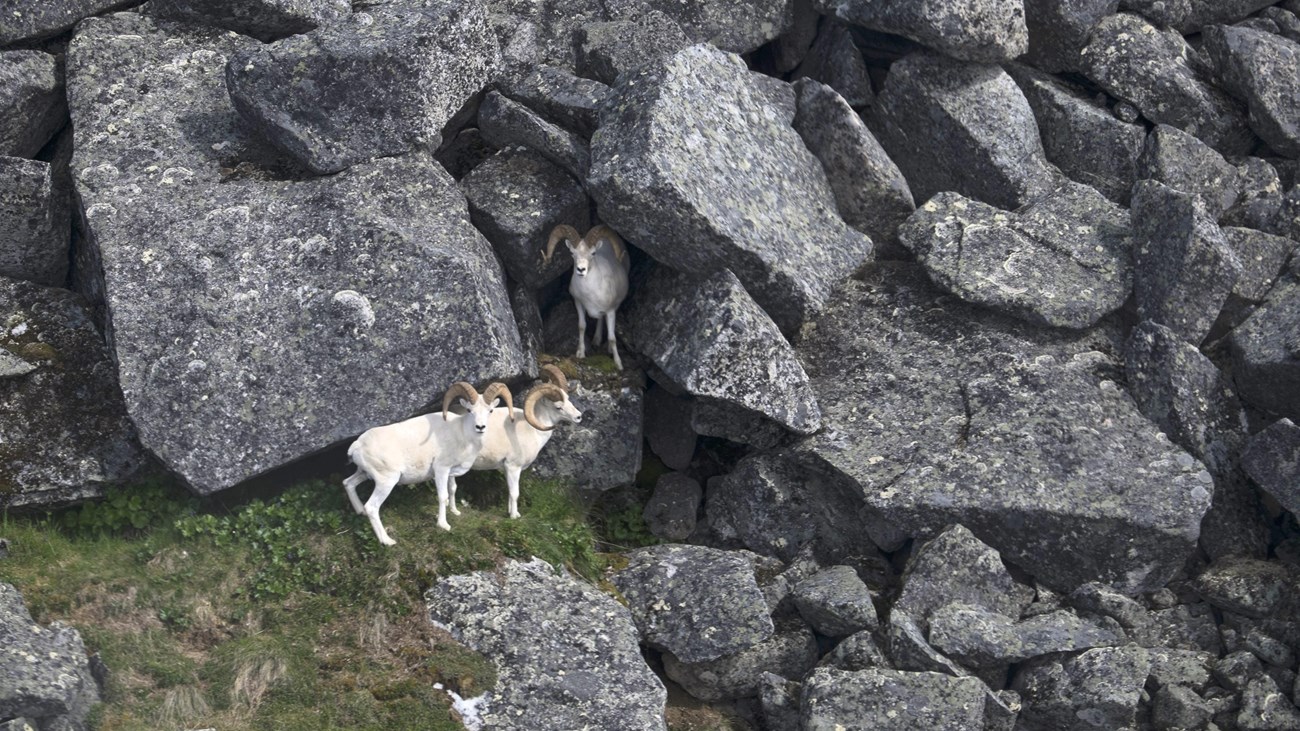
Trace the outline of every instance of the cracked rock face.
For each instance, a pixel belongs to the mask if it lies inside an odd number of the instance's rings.
[[[111,314],[107,327],[129,413],[144,445],[202,495],[221,490],[378,425],[406,418],[434,401],[451,381],[508,378],[527,370],[501,272],[488,242],[474,229],[457,185],[436,163],[422,155],[386,158],[328,177],[296,180],[283,160],[243,130],[222,79],[227,59],[257,43],[232,34],[193,33],[126,13],[82,23],[68,53],[70,104],[75,124],[74,179],[85,208],[89,255],[95,260],[88,288]]]
[[[488,657],[497,667],[498,683],[491,693],[482,719],[486,727],[506,731],[570,731],[583,728],[666,731],[663,714],[667,691],[642,658],[635,628],[627,609],[586,582],[557,571],[538,558],[527,564],[509,560],[499,570],[445,578],[425,594],[431,619],[473,649]]]
[[[804,455],[855,483],[867,504],[903,531],[923,535],[958,521],[1044,584],[1067,591],[1089,580],[1101,580],[1129,594],[1163,586],[1196,543],[1201,517],[1209,506],[1213,480],[1200,464],[1157,432],[1114,381],[1098,375],[1097,366],[1117,366],[1097,348],[1113,348],[1094,333],[1075,336],[1029,328],[970,308],[936,292],[915,266],[881,264],[866,271],[864,281],[848,281],[797,350],[822,400],[824,429],[798,447]]]

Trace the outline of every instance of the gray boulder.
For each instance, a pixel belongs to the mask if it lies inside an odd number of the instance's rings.
[[[1104,103],[1099,103],[1082,89],[1029,67],[1018,64],[1007,64],[1005,68],[1021,88],[1034,114],[1047,160],[1058,167],[1069,178],[1093,187],[1111,200],[1124,205],[1128,204],[1133,183],[1137,179],[1136,162],[1143,148],[1147,133],[1142,125],[1119,120]]]
[[[233,52],[225,71],[230,97],[238,111],[260,134],[303,166],[316,173],[333,173],[372,158],[400,154],[416,148],[436,149],[444,126],[485,86],[496,71],[499,59],[498,43],[480,4],[466,0],[425,8],[380,6],[304,35],[294,36],[266,46],[245,47]]]
[[[1267,6],[1274,4],[1273,0],[1124,0],[1124,6],[1142,14],[1158,24],[1172,28],[1184,34],[1197,33],[1206,25],[1239,21]]]
[[[543,351],[543,325],[537,293],[533,290],[519,283],[513,283],[509,289],[510,304],[519,333],[521,348],[525,356],[527,376],[534,378],[537,374],[536,365]]]
[[[1140,699],[1151,663],[1147,651],[1134,645],[1124,647],[1091,649],[1077,656],[1039,661],[1021,669],[1013,680],[1012,688],[1021,694],[1024,704],[1016,728],[1025,731],[1094,731],[1099,728],[1116,729],[1131,727],[1134,723]]]
[[[793,22],[793,0],[605,0],[604,3],[613,21],[640,18],[647,10],[660,12],[675,20],[692,43],[709,43],[722,50],[739,54],[750,52],[781,35]]]
[[[1205,691],[1209,685],[1211,677],[1211,670],[1218,657],[1205,651],[1154,647],[1149,649],[1148,654],[1151,660],[1151,668],[1147,687],[1154,685],[1157,689],[1169,686],[1179,686],[1186,687],[1198,693]]]
[[[981,541],[966,528],[959,524],[950,527],[915,550],[902,577],[902,589],[893,606],[893,613],[903,612],[915,618],[922,627],[927,627],[931,615],[942,607],[954,602],[978,607],[1016,620],[1029,602],[1029,590],[1011,577],[996,550]]]
[[[89,728],[88,717],[92,707],[100,701],[100,691],[92,675],[84,644],[77,630],[56,620],[47,627],[37,625],[28,611],[19,592],[10,584],[0,582],[0,719],[26,717],[43,729],[64,729],[78,731]]]
[[[654,490],[643,511],[644,520],[651,533],[664,541],[684,541],[695,531],[697,515],[703,496],[703,491],[698,481],[680,473],[669,473],[660,477],[656,482]]]
[[[862,631],[845,638],[836,644],[835,648],[822,659],[818,666],[837,668],[843,670],[860,670],[873,667],[891,668],[890,662],[877,644],[871,631]]]
[[[993,668],[1019,662],[1050,653],[1069,652],[1119,644],[1119,639],[1114,633],[1067,610],[1060,610],[1017,621],[1004,615],[978,607],[953,602],[938,610],[930,617],[929,641],[937,650],[970,668]]]
[[[799,729],[801,684],[787,679],[773,673],[765,672],[760,677],[758,692],[759,702],[762,713],[762,723],[761,728],[776,731],[780,729]]]
[[[583,27],[590,23],[609,20],[603,0],[487,0],[484,4],[503,46],[503,54],[516,69],[526,69],[541,63],[571,71],[575,69],[577,39]],[[443,0],[415,0],[422,4],[436,5]]]
[[[85,206],[86,251],[96,262],[86,285],[112,316],[107,326],[130,416],[145,446],[201,494],[215,492],[354,436],[368,427],[397,421],[427,407],[452,382],[511,378],[527,370],[499,265],[487,241],[474,229],[456,183],[425,155],[380,159],[337,175],[298,181],[288,176],[286,163],[245,132],[223,85],[224,60],[259,43],[245,37],[162,30],[147,18],[125,13],[83,22],[69,49],[70,102],[77,135],[74,164],[78,192]],[[112,105],[103,104],[99,93],[110,86],[119,90]],[[185,74],[175,74],[170,63],[179,56],[188,59]]]
[[[1225,88],[1247,103],[1250,127],[1278,153],[1293,158],[1300,157],[1300,44],[1277,35],[1243,27],[1211,26],[1204,33],[1204,48],[1213,61]]]
[[[448,627],[457,638],[492,661],[499,676],[482,718],[487,727],[507,731],[557,731],[584,728],[618,728],[633,731],[667,731],[663,717],[666,696],[664,686],[642,659],[635,629],[626,608],[590,584],[559,572],[538,558],[527,564],[509,560],[499,570],[445,578],[428,591],[425,598],[432,621]]]
[[[1130,225],[1128,213],[1089,186],[1066,180],[1066,184],[1011,214],[952,192],[941,193],[920,207],[899,230],[900,239],[917,257],[938,285],[967,301],[1037,324],[1080,329],[1092,326],[1105,315],[1123,306],[1132,289]]]
[[[1068,596],[1071,605],[1083,611],[1112,618],[1118,622],[1124,629],[1134,631],[1137,635],[1149,632],[1153,626],[1153,620],[1148,610],[1133,599],[1117,592],[1108,586],[1095,582],[1089,582],[1078,587]]]
[[[816,431],[821,425],[817,399],[793,351],[773,321],[759,307],[734,275],[725,270],[699,278],[656,265],[650,273],[634,283],[623,321],[629,323],[627,334],[630,346],[653,361],[656,367],[681,390],[693,396],[715,399],[770,419],[788,430],[806,434]]]
[[[777,624],[775,631],[769,638],[740,652],[713,660],[694,663],[683,662],[670,652],[663,655],[665,673],[691,695],[701,700],[712,702],[756,697],[759,693],[764,673],[771,673],[789,679],[801,678],[816,665],[819,655],[818,646],[815,635],[800,619],[786,619]]]
[[[306,33],[320,26],[341,21],[352,13],[350,0],[152,0],[148,6],[148,13],[156,17],[224,28],[269,42],[291,35]]]
[[[792,588],[792,599],[801,616],[820,634],[830,637],[844,637],[861,631],[877,629],[879,623],[870,591],[850,566],[833,566],[800,581]]]
[[[901,610],[895,609],[890,612],[889,625],[886,630],[889,657],[893,667],[902,670],[920,672],[936,672],[958,677],[964,677],[970,675],[969,671],[941,653],[930,645],[922,628],[912,616]]]
[[[875,731],[912,731],[916,729],[939,731],[970,731],[984,728],[986,687],[979,679],[926,672],[905,672],[881,668],[847,671],[819,667],[804,681],[802,701],[802,728],[806,731],[835,731],[839,729],[871,729]]]
[[[1240,298],[1251,302],[1262,302],[1282,271],[1284,265],[1298,245],[1294,240],[1250,228],[1224,226],[1221,230],[1229,246],[1242,266],[1242,270],[1231,293]]]
[[[534,473],[543,478],[564,480],[589,497],[612,488],[632,484],[641,465],[643,440],[642,436],[644,379],[637,371],[629,371],[607,374],[592,366],[578,366],[577,374],[569,379],[571,400],[583,413],[582,424],[566,424],[557,428],[547,445],[533,465]]]
[[[1242,467],[1252,480],[1276,500],[1284,508],[1300,516],[1300,429],[1290,419],[1282,418],[1252,437],[1241,455]]]
[[[70,220],[67,160],[58,165],[35,160],[0,156],[0,275],[52,286],[63,286],[67,277],[69,260]]]
[[[1235,101],[1210,83],[1205,74],[1192,63],[1197,54],[1177,32],[1157,29],[1138,16],[1119,12],[1101,20],[1093,30],[1090,41],[1081,53],[1081,72],[1112,95],[1135,105],[1147,119],[1179,128],[1192,134],[1224,154],[1241,154],[1249,151],[1253,141],[1243,111]]]
[[[810,79],[795,82],[798,110],[793,125],[808,148],[821,162],[835,196],[838,211],[848,225],[872,238],[878,258],[903,258],[907,251],[898,244],[897,227],[916,209],[910,190],[902,173],[847,101],[831,87]]]
[[[1257,619],[1290,614],[1300,606],[1296,598],[1297,588],[1300,588],[1300,574],[1284,563],[1237,557],[1229,557],[1214,562],[1196,577],[1194,588],[1207,602],[1222,610]]]
[[[121,483],[134,474],[145,459],[125,410],[111,356],[82,299],[70,291],[0,277],[0,384],[0,507],[56,507],[101,496],[106,486]]]
[[[1086,44],[1092,28],[1103,18],[1115,12],[1119,4],[1118,0],[1024,0],[1025,19],[1028,30],[1028,51],[1024,59],[1043,71],[1054,73],[1077,70],[1079,63],[1079,52]]]
[[[870,105],[875,99],[866,65],[862,53],[855,45],[849,27],[830,19],[823,23],[815,41],[798,67],[791,76],[791,80],[808,79],[815,80],[834,90],[854,109],[861,109]]]
[[[1024,54],[1029,48],[1029,33],[1026,25],[1024,3],[1020,0],[961,0],[938,3],[898,3],[887,0],[814,0],[814,6],[821,12],[852,24],[909,38],[954,58],[967,61],[995,63],[1014,59]]]
[[[0,156],[33,158],[67,121],[67,111],[62,70],[55,56],[36,50],[0,51]],[[0,27],[7,21],[0,19]]]
[[[1243,398],[1266,412],[1300,421],[1300,282],[1292,275],[1286,275],[1276,284],[1262,305],[1231,333],[1234,380]]]
[[[589,136],[598,125],[600,107],[608,97],[610,88],[599,81],[576,76],[566,70],[546,65],[538,65],[521,74],[505,74],[498,82],[499,90],[506,96],[535,110],[579,135]]]
[[[1219,223],[1226,227],[1244,227],[1281,234],[1284,226],[1279,227],[1279,217],[1284,197],[1284,188],[1277,170],[1271,163],[1256,157],[1247,157],[1238,164],[1238,183],[1241,192],[1235,205],[1224,216]]]
[[[1135,241],[1134,264],[1134,289],[1139,317],[1165,325],[1194,346],[1199,344],[1209,332],[1241,272],[1241,265],[1216,223],[1199,198],[1153,181],[1142,180],[1135,187],[1130,211]]]
[[[643,251],[674,268],[704,275],[728,267],[785,334],[792,333],[822,306],[834,283],[849,274],[871,255],[871,240],[847,227],[835,212],[834,197],[821,165],[789,125],[794,116],[793,91],[779,81],[761,85],[738,57],[698,44],[621,78],[602,114],[602,125],[592,139],[592,167],[587,186],[599,205],[600,216]],[[771,100],[774,95],[789,102],[789,114]]]
[[[1259,675],[1251,680],[1242,693],[1240,710],[1236,717],[1238,730],[1243,731],[1284,731],[1300,728],[1300,712],[1274,680],[1266,675]]]
[[[793,19],[791,27],[771,44],[771,61],[778,74],[785,74],[795,70],[802,61],[816,38],[822,15],[818,13],[811,0],[793,0]]]
[[[82,19],[103,13],[113,9],[135,4],[134,0],[45,0],[41,2],[23,3],[21,10],[8,9],[0,15],[0,48],[21,41],[29,41],[52,37],[71,29]]]
[[[1014,209],[1054,188],[1056,175],[1046,161],[1033,111],[1015,82],[999,66],[964,63],[930,53],[914,53],[893,64],[873,111],[873,128],[886,152],[905,174],[915,200],[927,200],[942,191],[954,191],[1001,208]]]
[[[578,70],[585,75],[611,85],[616,83],[619,76],[641,66],[661,59],[693,44],[674,19],[660,10],[649,10],[630,18],[606,22],[591,23],[583,27],[579,34]]]
[[[552,162],[531,150],[508,147],[477,167],[460,181],[468,202],[471,219],[475,226],[492,244],[511,278],[531,289],[538,289],[572,270],[573,261],[567,247],[558,247],[549,264],[542,264],[542,255],[552,229],[559,224],[571,225],[584,233],[590,226],[590,202],[580,183]]]
[[[644,415],[644,430],[647,443],[651,451],[673,470],[686,470],[690,465],[696,449],[697,435],[691,430],[691,399],[675,395],[661,385],[649,389],[646,393]]]
[[[1203,728],[1213,715],[1211,706],[1192,689],[1176,685],[1162,687],[1152,698],[1152,722],[1156,729],[1186,729]]]
[[[1112,348],[1095,333],[1073,334],[1031,328],[957,302],[931,287],[918,266],[882,263],[864,270],[862,279],[847,282],[796,350],[819,392],[824,429],[798,446],[798,452],[826,472],[844,477],[879,515],[903,532],[925,536],[956,520],[1049,588],[1067,592],[1085,581],[1101,580],[1128,594],[1162,587],[1194,548],[1201,518],[1210,504],[1212,479],[1202,466],[1160,436],[1113,380],[1098,377],[1093,369],[1108,362],[1097,348]]]
[[[788,438],[790,433],[780,425],[753,411],[718,400],[707,398],[697,398],[692,403],[690,417],[690,428],[695,435],[717,437],[739,444],[749,445],[758,449],[770,449],[776,447]]]
[[[494,90],[488,92],[478,111],[479,129],[488,143],[501,149],[514,145],[520,145],[532,149],[580,180],[585,180],[590,164],[590,153],[586,142],[582,137],[546,120],[522,104],[514,101]]]
[[[1216,221],[1235,204],[1239,196],[1239,171],[1217,152],[1191,134],[1161,123],[1148,136],[1138,163],[1138,174],[1140,179],[1152,179],[1181,192],[1193,195],[1205,205],[1208,214]]]

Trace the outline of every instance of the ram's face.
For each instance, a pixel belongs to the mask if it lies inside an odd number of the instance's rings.
[[[486,403],[481,395],[476,401],[470,402],[464,399],[460,400],[461,405],[467,410],[466,419],[472,420],[475,432],[479,434],[486,433],[491,412],[500,402],[500,398],[494,398],[491,403]]]
[[[583,241],[576,244],[566,241],[566,244],[572,254],[574,261],[574,276],[585,277],[590,269],[592,259],[596,252],[600,249],[604,242],[603,240],[598,240],[593,244]]]
[[[580,424],[582,420],[583,414],[570,400],[566,394],[565,398],[561,401],[553,402],[556,409],[563,419],[576,424]]]

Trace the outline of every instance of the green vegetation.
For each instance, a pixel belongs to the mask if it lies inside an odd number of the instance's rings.
[[[438,577],[494,567],[503,559],[539,557],[596,580],[607,565],[583,509],[564,486],[524,476],[520,520],[506,519],[504,480],[497,473],[473,473],[459,480],[462,516],[452,516],[450,534],[435,528],[437,501],[432,485],[399,487],[383,508],[384,521],[398,545],[387,549],[378,544],[365,517],[353,514],[338,480],[297,485],[272,498],[255,499],[231,510],[205,505],[172,486],[150,484],[111,494],[99,503],[43,517],[4,516],[0,534],[11,541],[11,556],[0,563],[0,579],[18,586],[37,621],[67,620],[111,668],[106,703],[95,712],[95,727],[107,731],[214,727],[226,730],[460,729],[445,693],[433,688],[435,681],[468,697],[489,689],[497,682],[491,664],[425,621],[422,594]]]

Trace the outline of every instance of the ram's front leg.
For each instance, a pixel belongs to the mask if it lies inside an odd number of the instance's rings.
[[[576,354],[576,358],[581,359],[585,359],[585,352],[586,338],[585,334],[586,328],[586,315],[584,307],[582,303],[575,299],[575,305],[578,317],[578,342]]]
[[[448,502],[449,490],[450,468],[435,468],[434,476],[438,495],[439,506],[438,513],[437,526],[443,530],[450,531],[450,527],[446,517]]]
[[[449,508],[452,515],[458,516],[461,514],[457,506],[457,498],[456,500],[457,487],[456,476],[452,475],[449,479],[448,497],[449,499]]]
[[[520,476],[522,469],[514,466],[507,466],[505,471],[508,485],[508,513],[510,518],[519,518],[520,514],[518,510],[518,501],[520,490]]]

